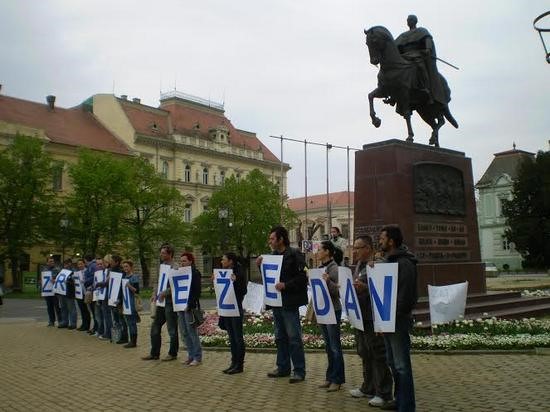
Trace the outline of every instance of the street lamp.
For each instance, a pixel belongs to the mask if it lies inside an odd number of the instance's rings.
[[[222,238],[221,243],[222,253],[225,253],[226,243],[226,226],[225,221],[228,217],[228,210],[229,209],[221,207],[218,212],[218,216],[222,223]]]
[[[62,230],[62,261],[61,263],[63,264],[65,257],[66,236],[67,229],[69,224],[69,222],[66,216],[62,216],[64,217],[60,220],[60,226]]]
[[[547,26],[547,28],[537,27],[537,23],[545,17],[550,15],[550,11],[547,11],[539,16],[534,20],[533,25],[534,29],[538,32],[546,54],[546,60],[550,65],[550,52],[549,52],[544,39],[543,34],[544,33],[550,33],[550,26]]]

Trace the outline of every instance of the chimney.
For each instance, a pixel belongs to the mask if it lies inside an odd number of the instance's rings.
[[[135,98],[132,99],[133,102],[139,104],[140,104],[141,101],[140,98],[135,97]]]
[[[127,97],[127,95],[122,95],[119,97],[123,100],[127,100],[128,95]]]
[[[54,95],[49,95],[46,97],[47,103],[48,105],[50,110],[54,110],[55,106],[55,102],[56,98]]]

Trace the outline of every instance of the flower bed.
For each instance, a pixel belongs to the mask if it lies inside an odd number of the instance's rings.
[[[521,320],[509,320],[492,318],[471,320],[458,320],[449,324],[433,326],[433,329],[422,328],[420,323],[413,328],[412,335],[412,349],[427,350],[463,350],[482,349],[497,350],[520,349],[532,349],[536,347],[550,347],[550,320],[525,319]],[[250,348],[275,348],[272,314],[266,311],[263,315],[246,315],[243,328],[246,346]],[[214,314],[207,314],[205,321],[200,327],[199,331],[202,344],[206,347],[229,347],[227,333],[218,327],[218,316]],[[324,349],[324,343],[318,326],[302,319],[304,347],[308,349]],[[353,330],[348,321],[342,321],[342,348],[347,349],[353,349],[355,345]]]

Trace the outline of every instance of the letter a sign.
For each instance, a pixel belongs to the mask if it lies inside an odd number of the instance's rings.
[[[369,290],[371,300],[375,332],[387,332],[391,333],[395,332],[396,307],[397,295],[398,263],[383,263],[381,264],[375,264],[374,268],[367,267],[367,271]]]

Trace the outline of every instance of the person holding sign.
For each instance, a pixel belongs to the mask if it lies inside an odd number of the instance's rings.
[[[345,383],[345,375],[344,362],[340,336],[340,325],[342,310],[340,299],[338,280],[338,264],[334,261],[335,245],[330,241],[323,241],[316,255],[322,263],[320,267],[326,270],[322,277],[326,282],[332,303],[333,303],[336,319],[336,324],[319,324],[325,343],[325,347],[328,359],[325,382],[318,387],[322,388],[326,388],[328,392],[334,392],[338,391],[343,383]]]
[[[277,349],[276,369],[268,373],[267,377],[274,378],[290,376],[289,383],[302,382],[305,378],[305,358],[300,320],[299,307],[308,303],[307,290],[308,281],[305,271],[305,261],[303,256],[298,250],[291,248],[287,229],[279,225],[271,229],[268,242],[273,254],[282,256],[279,280],[273,287],[281,294],[282,306],[265,306],[273,311],[275,340]],[[263,259],[260,255],[256,262],[261,269]],[[291,376],[291,365],[294,369]]]
[[[183,267],[191,266],[192,270],[191,283],[188,300],[187,310],[178,312],[178,320],[179,326],[182,330],[186,345],[188,356],[186,360],[182,362],[184,365],[193,366],[197,366],[201,364],[202,360],[202,349],[198,331],[198,325],[194,316],[194,310],[200,309],[201,281],[202,276],[199,270],[195,267],[193,253],[185,252],[180,255],[180,265]]]
[[[387,364],[385,344],[382,336],[374,332],[372,308],[367,279],[367,263],[374,260],[373,240],[370,236],[364,235],[354,240],[353,250],[356,266],[354,276],[354,286],[356,291],[363,320],[363,331],[355,328],[355,336],[358,354],[362,359],[363,381],[361,387],[350,390],[351,396],[359,398],[364,397],[371,398],[368,403],[372,406],[380,407],[392,400],[392,392],[393,382],[391,372]]]
[[[47,326],[53,327],[57,317],[58,324],[60,323],[61,315],[57,297],[53,292],[53,284],[55,283],[55,279],[60,270],[55,265],[54,257],[48,256],[46,264],[42,271],[42,289],[43,295],[47,291],[52,291],[51,295],[43,296],[46,302],[49,321]]]
[[[409,332],[412,327],[412,311],[417,301],[417,278],[416,259],[403,243],[403,235],[398,225],[388,225],[381,230],[379,241],[380,248],[385,254],[385,262],[398,264],[397,300],[395,329],[395,333],[383,333],[387,354],[387,359],[395,380],[395,405],[399,411],[415,411],[415,400],[414,385],[410,353],[411,342]]]
[[[128,290],[129,294],[129,301],[131,314],[122,315],[125,317],[128,330],[128,334],[130,339],[128,343],[123,348],[135,348],[137,345],[137,340],[138,334],[137,323],[139,315],[136,309],[135,301],[135,297],[139,292],[139,279],[138,275],[134,274],[133,271],[134,266],[133,262],[129,260],[122,261],[122,267],[124,274],[123,279],[128,281],[125,286]],[[124,296],[125,290],[124,292],[121,287],[121,291]],[[125,299],[123,295],[122,300]]]
[[[238,308],[239,316],[220,316],[220,326],[228,332],[230,342],[231,358],[231,365],[223,371],[223,373],[230,374],[242,373],[244,364],[245,352],[245,345],[243,333],[243,310],[242,303],[247,291],[247,282],[246,275],[243,273],[242,268],[235,253],[229,252],[222,256],[221,263],[223,269],[232,269],[231,280],[231,284],[234,290]]]
[[[155,313],[150,332],[151,344],[150,354],[141,358],[144,360],[158,360],[160,357],[161,344],[162,344],[161,336],[162,326],[166,323],[170,340],[169,352],[163,359],[163,361],[171,361],[177,359],[179,343],[177,325],[177,314],[173,310],[171,296],[169,301],[164,297],[172,294],[165,293],[171,269],[177,269],[177,264],[173,262],[174,248],[168,244],[163,244],[160,249],[159,253],[160,261],[158,285],[154,286],[151,302],[158,302],[155,308]]]
[[[76,330],[81,331],[88,331],[90,327],[91,320],[91,316],[88,307],[83,299],[77,299],[77,302],[81,316],[81,326]],[[77,267],[79,271],[78,273],[81,277],[80,276],[81,287],[83,287],[85,283],[84,275],[86,270],[86,264],[84,258],[79,258],[77,261]]]
[[[77,319],[77,315],[75,293],[75,281],[74,279],[75,273],[73,270],[73,266],[72,259],[69,258],[64,260],[64,269],[70,270],[71,272],[66,281],[66,293],[64,306],[66,307],[68,324],[67,329],[71,330],[76,329]]]
[[[112,263],[110,271],[113,274],[110,277],[110,294],[116,294],[116,306],[109,305],[110,309],[114,328],[120,332],[119,339],[114,342],[117,344],[124,344],[128,343],[128,329],[126,323],[125,317],[122,312],[122,289],[119,287],[121,279],[123,276],[123,270],[121,264],[123,259],[118,255],[111,255]],[[116,278],[117,282],[113,283]]]

